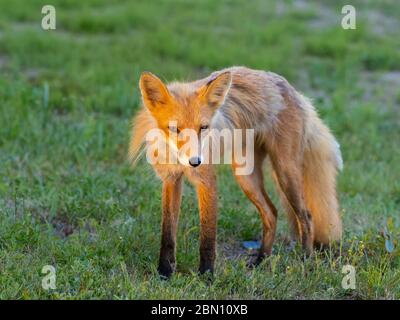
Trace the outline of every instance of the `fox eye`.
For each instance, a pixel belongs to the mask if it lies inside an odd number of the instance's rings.
[[[199,128],[202,130],[206,130],[210,127],[207,125],[203,125]]]
[[[173,133],[178,133],[181,131],[175,126],[168,126],[169,131]]]

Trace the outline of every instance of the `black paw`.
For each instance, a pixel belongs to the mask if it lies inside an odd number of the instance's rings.
[[[256,255],[251,257],[247,263],[247,265],[246,263],[247,268],[252,269],[260,265],[261,263],[264,259],[266,255],[264,254],[260,254],[260,253]]]
[[[208,264],[209,265],[200,265],[199,270],[199,274],[202,274],[209,273],[213,274],[214,270],[213,266]]]
[[[213,268],[211,267],[200,267],[199,270],[199,277],[200,275],[201,279],[204,279],[206,283],[210,285],[213,283],[214,279],[214,275]]]
[[[170,264],[162,264],[160,263],[158,268],[158,272],[162,280],[167,280],[171,277],[174,272],[174,267]]]

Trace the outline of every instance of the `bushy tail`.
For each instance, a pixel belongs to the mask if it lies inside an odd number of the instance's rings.
[[[339,145],[329,130],[320,119],[309,101],[302,97],[305,104],[309,104],[305,107],[307,114],[304,147],[303,177],[304,193],[306,205],[313,218],[314,228],[314,239],[315,243],[325,245],[340,239],[342,235],[342,225],[336,193],[336,176],[338,171],[342,169],[343,164]]]

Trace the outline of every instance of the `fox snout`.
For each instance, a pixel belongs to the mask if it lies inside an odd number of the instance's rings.
[[[202,161],[201,157],[197,156],[193,156],[195,157],[190,157],[189,159],[189,163],[192,167],[196,167],[200,165]]]
[[[179,161],[182,165],[192,167],[194,168],[199,166],[203,162],[202,147],[198,137],[194,131],[187,141],[186,139],[182,146],[179,142],[177,146],[178,153],[178,157]]]

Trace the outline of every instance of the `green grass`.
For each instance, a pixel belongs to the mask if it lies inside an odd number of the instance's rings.
[[[51,1],[57,10],[57,30],[44,32],[40,26],[42,1],[0,1],[0,299],[68,298],[72,299],[113,298],[229,299],[234,298],[263,299],[400,298],[400,112],[400,39],[396,33],[399,28],[400,6],[394,1],[353,1],[357,11],[357,30],[342,30],[340,24],[342,3],[338,1],[146,1]],[[317,254],[303,263],[301,250],[288,251],[283,239],[288,234],[284,213],[280,210],[278,236],[272,256],[256,270],[248,270],[245,265],[248,256],[241,246],[241,241],[260,238],[261,226],[257,212],[236,185],[228,167],[218,169],[220,198],[217,272],[212,285],[197,276],[199,224],[194,188],[186,184],[178,237],[178,273],[169,281],[160,281],[156,271],[160,238],[160,183],[145,160],[133,171],[126,160],[130,119],[139,107],[138,78],[142,70],[150,70],[165,79],[194,79],[229,65],[241,65],[274,71],[283,75],[305,94],[313,98],[323,118],[341,142],[345,165],[338,182],[345,232],[341,248]],[[57,289],[48,291],[41,289],[43,265],[55,265],[57,272]],[[350,264],[356,268],[356,290],[342,290],[342,266]],[[394,240],[394,252],[388,253],[382,231],[386,227]],[[278,199],[269,179],[266,185],[276,204]]]

